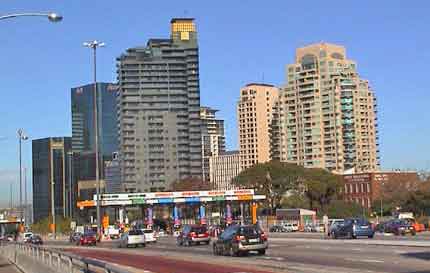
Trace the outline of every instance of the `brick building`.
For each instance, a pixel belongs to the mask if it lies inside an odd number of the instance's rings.
[[[379,200],[392,192],[403,190],[412,190],[416,189],[419,178],[417,172],[400,172],[397,171],[393,172],[376,172],[352,174],[343,175],[344,186],[342,190],[344,201],[356,202],[362,206],[370,209],[374,201]]]

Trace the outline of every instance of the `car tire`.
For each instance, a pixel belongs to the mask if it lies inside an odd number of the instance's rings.
[[[416,235],[416,231],[412,231],[411,234],[411,236],[415,236]]]
[[[214,243],[213,248],[213,254],[216,256],[220,255],[219,250],[218,252],[218,248]]]
[[[373,239],[374,237],[374,235],[369,235],[368,237],[369,239]]]
[[[143,242],[142,247],[146,247],[146,243],[144,243]]]
[[[234,257],[238,256],[238,252],[235,252],[232,246],[230,246],[229,252],[229,256]]]
[[[258,249],[258,254],[261,255],[265,255],[266,251],[266,249],[260,249],[259,251]]]

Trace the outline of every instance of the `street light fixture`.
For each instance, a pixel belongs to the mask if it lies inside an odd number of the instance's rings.
[[[9,14],[0,16],[0,20],[8,19],[12,18],[28,16],[45,17],[47,17],[50,22],[58,22],[62,21],[63,17],[56,13],[50,12],[48,13],[23,13]]]
[[[22,207],[22,141],[28,140],[28,138],[23,131],[24,130],[20,128],[17,132],[18,136],[19,144],[19,204],[20,210],[19,208],[20,214],[20,224],[22,225],[23,212]]]
[[[98,98],[97,83],[97,78],[96,53],[98,47],[104,47],[105,43],[95,40],[94,41],[84,42],[82,46],[87,47],[93,50],[93,65],[94,87],[94,105],[93,109],[94,113],[95,148],[96,182],[96,199],[97,201],[96,206],[97,228],[97,233],[100,237],[101,232],[100,201],[100,190],[99,167],[99,161],[98,132],[99,134],[98,125],[98,106],[97,108],[98,103],[97,96]]]

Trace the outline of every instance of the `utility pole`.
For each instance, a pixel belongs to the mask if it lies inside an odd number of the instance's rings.
[[[24,223],[26,226],[28,225],[27,220],[28,220],[27,211],[27,179],[27,169],[28,168],[24,167],[24,199]]]

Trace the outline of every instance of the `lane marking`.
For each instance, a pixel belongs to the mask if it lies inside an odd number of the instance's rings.
[[[360,262],[373,263],[384,263],[384,261],[382,260],[366,259],[359,259],[349,258],[345,258],[346,261]]]

